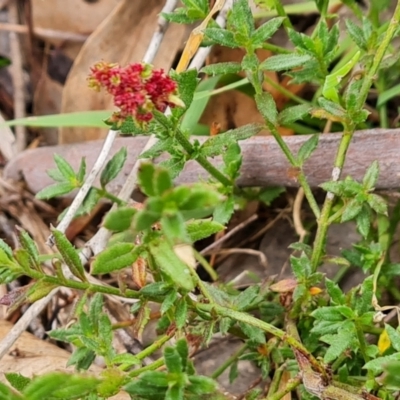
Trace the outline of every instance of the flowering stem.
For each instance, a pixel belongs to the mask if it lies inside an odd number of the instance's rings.
[[[175,137],[184,149],[188,154],[190,156],[194,159],[212,176],[226,187],[234,186],[234,183],[227,177],[222,173],[207,160],[207,158],[202,155],[196,155],[193,147],[189,140],[185,137],[179,129],[175,133]]]

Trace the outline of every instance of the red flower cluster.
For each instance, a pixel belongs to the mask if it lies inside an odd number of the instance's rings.
[[[109,121],[113,123],[119,123],[130,116],[139,123],[145,123],[150,121],[153,117],[153,110],[155,109],[161,112],[165,111],[167,107],[184,106],[183,102],[177,97],[177,86],[176,82],[166,75],[162,69],[158,70],[153,70],[151,65],[138,63],[129,65],[125,67],[121,67],[117,64],[112,64],[103,62],[99,62],[92,67],[89,77],[89,86],[99,91],[103,86],[114,98],[114,104],[120,109]]]

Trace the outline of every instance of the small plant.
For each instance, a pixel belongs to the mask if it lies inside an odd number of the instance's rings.
[[[124,390],[134,399],[228,399],[213,378],[196,375],[191,356],[198,347],[207,345],[215,333],[236,335],[244,341],[244,348],[225,365],[234,380],[240,360],[251,360],[260,367],[263,379],[271,381],[266,392],[251,391],[246,398],[278,400],[297,388],[297,397],[342,400],[371,399],[394,399],[400,389],[400,327],[382,323],[379,297],[384,287],[398,300],[398,293],[390,288],[390,280],[399,274],[398,265],[391,262],[389,250],[399,218],[398,204],[391,219],[385,198],[373,192],[380,172],[376,161],[366,170],[362,183],[341,175],[347,151],[355,131],[370,124],[365,106],[372,86],[377,90],[381,99],[380,112],[383,116],[389,96],[385,92],[390,84],[398,79],[398,60],[391,46],[392,38],[399,33],[400,1],[390,22],[378,23],[383,6],[374,1],[366,18],[358,2],[349,0],[343,2],[355,14],[356,22],[347,21],[347,46],[345,55],[339,41],[339,27],[329,13],[329,0],[314,1],[320,15],[314,31],[308,35],[295,31],[281,1],[257,1],[261,6],[275,10],[278,16],[260,24],[254,19],[247,0],[237,0],[228,14],[226,28],[221,28],[212,19],[202,33],[204,44],[244,49],[245,54],[241,62],[226,62],[204,67],[200,72],[211,76],[244,73],[264,122],[240,127],[200,141],[193,137],[188,120],[199,79],[197,70],[162,72],[145,63],[122,67],[104,61],[93,66],[89,80],[91,87],[107,89],[119,110],[106,121],[114,130],[133,135],[156,135],[157,143],[141,154],[142,161],[138,173],[138,184],[146,199],[142,205],[125,202],[107,190],[107,186],[120,172],[126,159],[126,149],[120,149],[101,172],[100,187],[92,187],[77,215],[90,212],[102,197],[116,205],[104,218],[103,225],[112,235],[107,247],[94,257],[87,273],[79,249],[74,248],[61,231],[52,230],[58,251],[52,262],[53,274],[43,270],[44,258],[26,232],[19,232],[21,248],[14,250],[0,240],[0,283],[9,283],[22,276],[30,277],[34,283],[1,300],[12,307],[41,298],[60,286],[81,290],[82,295],[74,312],[75,324],[49,333],[52,338],[72,344],[75,350],[69,362],[78,371],[71,375],[56,373],[29,379],[13,374],[5,375],[15,390],[0,383],[1,399],[104,399]],[[262,129],[268,129],[286,156],[304,192],[316,222],[316,232],[313,244],[294,243],[290,263],[294,279],[253,285],[240,292],[219,281],[215,272],[193,247],[195,242],[224,230],[239,203],[255,197],[262,199],[266,193],[245,190],[237,185],[242,160],[239,142],[257,134]],[[299,121],[329,122],[343,131],[332,169],[332,179],[320,186],[327,193],[322,205],[318,203],[302,168],[318,145],[318,134],[312,135],[295,155],[280,135],[278,129]],[[117,354],[112,344],[114,326],[103,309],[103,297],[108,295],[137,300],[131,308],[133,326],[139,337],[150,319],[150,302],[159,303],[158,339],[137,354]],[[325,278],[319,269],[326,257],[325,248],[329,225],[354,220],[362,240],[333,261],[345,266],[357,266],[370,275],[359,285],[345,294],[336,282]],[[317,88],[311,102],[292,104],[279,112],[273,96],[263,87],[266,71],[286,73],[296,83],[310,83]],[[77,172],[62,157],[55,155],[56,168],[48,173],[57,182],[37,195],[44,200],[82,188],[87,170],[83,159]],[[183,7],[163,16],[170,21],[187,24],[207,20],[211,10],[207,0],[183,0]],[[118,272],[131,267],[136,290],[130,289],[121,281],[118,288],[94,283],[89,277]],[[189,160],[199,163],[210,177],[195,184],[176,186],[174,181]],[[295,48],[291,50],[272,45],[268,41],[282,26]],[[90,367],[97,355],[104,359],[105,370],[95,378],[82,373]],[[201,280],[196,271],[197,261],[209,272],[212,283]],[[258,49],[272,49],[275,54],[261,62],[257,55]],[[169,158],[157,165],[146,161],[168,152]],[[163,354],[145,366],[143,360],[162,348]],[[222,164],[217,168],[212,158],[221,157]],[[268,200],[272,201],[281,190],[274,190]]]

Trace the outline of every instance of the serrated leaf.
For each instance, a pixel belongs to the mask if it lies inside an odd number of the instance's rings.
[[[301,167],[305,161],[307,161],[317,147],[318,146],[319,136],[318,134],[313,134],[307,141],[303,143],[298,152],[297,157],[298,162]]]
[[[0,250],[2,250],[7,257],[11,260],[13,257],[13,253],[11,248],[4,240],[0,238]]]
[[[362,208],[362,203],[360,203],[357,199],[353,198],[354,199],[351,199],[349,203],[345,206],[344,211],[341,218],[341,222],[344,222],[349,221],[353,219],[361,212]]]
[[[367,201],[369,205],[373,210],[379,214],[388,215],[388,208],[387,203],[384,198],[380,196],[373,193],[370,193],[367,198]]]
[[[260,64],[260,70],[267,71],[281,71],[288,70],[302,66],[311,60],[311,56],[306,54],[297,54],[294,53],[290,54],[283,54],[272,56],[268,58]]]
[[[132,223],[133,218],[137,211],[137,210],[132,207],[121,207],[121,208],[108,212],[104,220],[103,226],[109,230],[115,232],[121,232],[129,229]]]
[[[277,17],[270,20],[263,24],[252,34],[251,38],[251,42],[253,46],[257,48],[263,44],[267,40],[278,30],[282,23],[285,18],[281,17]]]
[[[258,109],[264,118],[266,120],[270,123],[275,126],[277,125],[277,117],[278,113],[277,111],[276,104],[272,96],[269,92],[264,92],[261,94],[255,94],[255,98]]]
[[[169,373],[178,374],[182,373],[182,359],[180,355],[176,349],[171,347],[166,347],[164,350],[164,356],[165,364],[167,368]]]
[[[301,120],[305,115],[309,114],[309,113],[312,108],[310,105],[306,104],[301,104],[295,106],[289,107],[285,109],[281,112],[280,113],[278,117],[278,120],[281,125],[287,125],[299,120]]]
[[[364,203],[359,214],[357,215],[356,220],[357,227],[361,235],[366,239],[370,231],[371,223],[371,213],[369,208]]]
[[[243,332],[250,340],[260,344],[262,344],[266,342],[265,337],[265,335],[264,331],[257,327],[255,327],[246,323],[242,322],[238,322],[239,327],[240,327]]]
[[[287,190],[283,187],[275,187],[271,186],[264,189],[259,193],[259,199],[269,206],[274,200],[280,196],[280,194],[285,192]]]
[[[162,153],[171,149],[174,144],[174,139],[172,138],[167,138],[162,140],[158,140],[150,149],[140,154],[139,158],[142,159],[152,159],[157,157],[162,154]]]
[[[166,312],[172,307],[175,302],[177,298],[177,293],[175,290],[171,290],[165,297],[161,305],[160,310],[162,316],[165,312]]]
[[[100,180],[101,185],[103,189],[110,181],[116,178],[116,177],[122,169],[126,161],[127,155],[127,151],[126,147],[123,147],[108,161],[105,167],[101,173]]]
[[[377,358],[366,363],[363,367],[363,369],[366,369],[370,371],[376,375],[382,372],[389,363],[389,362],[394,361],[399,361],[400,359],[400,353],[396,353],[390,355]]]
[[[175,320],[176,326],[178,329],[182,329],[185,325],[186,324],[187,312],[187,303],[184,297],[182,297],[182,298],[178,300],[175,311]]]
[[[172,71],[170,74],[171,78],[176,81],[178,85],[179,97],[185,105],[185,107],[174,107],[172,110],[172,115],[176,118],[180,118],[186,111],[190,106],[193,100],[193,97],[197,87],[198,81],[198,74],[196,69],[193,69],[179,73]]]
[[[338,304],[342,304],[341,305],[345,303],[345,295],[336,283],[327,278],[325,278],[325,283],[331,302]]]
[[[182,171],[185,165],[185,160],[183,156],[181,157],[171,157],[167,160],[161,162],[159,165],[160,166],[167,169],[172,179],[175,179]],[[176,109],[175,107],[174,110]]]
[[[45,200],[64,195],[69,193],[76,189],[77,187],[73,184],[69,182],[60,182],[62,183],[57,183],[46,187],[38,192],[35,197],[39,199],[41,199]]]
[[[375,186],[376,183],[379,175],[379,166],[378,161],[375,160],[370,166],[365,174],[363,178],[363,184],[364,188],[368,190],[372,190]]]
[[[130,243],[116,243],[103,251],[97,255],[95,260],[91,266],[91,274],[104,274],[119,270],[130,266],[134,263],[142,252],[142,248],[139,246],[135,246]]]
[[[222,46],[233,48],[239,47],[239,45],[236,40],[233,32],[224,29],[218,28],[206,28],[204,31],[204,35],[206,39],[212,42],[212,44],[218,44]]]
[[[21,244],[22,247],[27,251],[29,255],[30,262],[36,269],[39,265],[39,252],[35,242],[32,239],[26,231],[22,230],[20,231],[19,232],[19,240]]]
[[[239,128],[227,131],[227,132],[211,137],[204,142],[200,149],[202,154],[207,157],[214,157],[223,153],[229,145],[234,143],[238,141],[247,139],[257,134],[263,127],[259,124],[249,124]]]
[[[345,21],[346,27],[350,37],[359,48],[365,51],[369,50],[368,49],[367,43],[365,39],[363,30],[358,26],[351,20],[350,19],[346,19]]]
[[[156,262],[159,268],[179,287],[186,291],[190,291],[194,289],[195,285],[193,278],[188,267],[176,254],[167,241],[159,241],[150,243],[149,250]]]
[[[238,310],[244,310],[252,304],[258,297],[258,295],[260,290],[259,286],[255,285],[249,287],[238,295],[235,299],[234,301],[234,305],[236,306]]]
[[[143,162],[140,166],[138,174],[138,179],[141,190],[148,196],[155,196],[154,180],[155,170],[156,172],[155,166],[151,163],[147,162]]]
[[[235,32],[238,37],[245,39],[250,37],[254,31],[254,19],[252,15],[251,9],[247,0],[238,0],[233,3],[232,8],[228,15],[228,24],[229,28]]]
[[[217,204],[214,210],[213,216],[213,220],[217,223],[221,224],[222,225],[226,225],[230,220],[233,214],[235,205],[235,201],[233,196],[229,196],[226,200]]]
[[[197,219],[197,220],[188,221],[186,224],[186,229],[192,243],[208,237],[212,235],[225,229],[224,225],[214,220],[206,219],[201,220]]]
[[[234,74],[241,72],[242,68],[240,63],[236,62],[220,62],[222,63],[208,65],[204,67],[199,71],[205,74],[215,76],[215,75]]]
[[[332,101],[326,99],[322,97],[321,96],[318,100],[319,105],[324,108],[327,112],[336,117],[340,119],[344,118],[346,113],[344,109],[338,104]]]
[[[354,350],[355,346],[355,340],[354,335],[351,331],[347,330],[340,330],[338,334],[329,335],[325,335],[320,338],[320,340],[326,343],[331,344],[324,356],[324,363],[331,363],[341,355],[348,349]]]
[[[57,154],[54,154],[54,160],[60,173],[65,179],[66,180],[71,182],[75,180],[76,179],[76,175],[71,165],[61,156]]]
[[[391,325],[385,324],[385,329],[387,333],[390,340],[389,343],[389,347],[390,345],[391,344],[394,349],[399,352],[400,350],[400,333],[398,328],[396,329],[394,329]]]
[[[63,259],[69,268],[73,275],[85,282],[87,280],[85,276],[85,272],[84,268],[77,251],[64,234],[59,231],[55,229],[52,232],[56,246],[60,253]]]
[[[326,191],[334,194],[337,196],[342,196],[343,194],[344,189],[343,186],[343,182],[329,181],[330,182],[325,182],[319,185],[320,187]]]

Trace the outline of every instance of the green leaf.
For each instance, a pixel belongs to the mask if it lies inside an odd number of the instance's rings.
[[[190,385],[186,387],[188,391],[195,394],[206,394],[211,393],[215,391],[217,386],[216,382],[212,379],[208,377],[204,376],[195,375],[191,375],[187,377],[190,383]]]
[[[12,386],[12,387],[21,392],[31,381],[31,379],[24,376],[18,373],[5,373],[5,376],[7,380]],[[0,396],[1,400],[2,398],[0,394]],[[0,388],[0,392],[1,394],[1,389]]]
[[[0,399],[3,400],[26,400],[26,398],[20,395],[15,393],[10,387],[0,382]]]
[[[239,128],[227,131],[227,132],[211,137],[204,142],[201,147],[200,150],[203,155],[207,157],[214,157],[220,155],[225,152],[228,146],[237,142],[238,141],[247,139],[257,134],[261,129],[261,125],[257,124],[249,124]]]
[[[7,257],[8,257],[11,261],[13,257],[13,253],[11,248],[4,240],[0,238],[0,250],[2,250]]]
[[[208,237],[212,235],[225,229],[224,225],[214,220],[206,219],[195,219],[197,220],[188,221],[186,224],[186,229],[192,243]]]
[[[168,284],[164,282],[156,282],[149,284],[142,288],[140,291],[141,294],[146,297],[165,297],[165,295],[171,291],[171,286]]]
[[[145,162],[140,165],[140,166],[138,174],[138,179],[140,187],[144,194],[148,196],[155,196],[156,194],[154,186],[154,177],[156,170],[155,166],[151,163],[149,162]]]
[[[71,165],[61,156],[57,154],[54,154],[54,160],[58,168],[58,170],[63,177],[67,180],[71,182],[75,180],[76,179],[76,175]]]
[[[142,248],[139,246],[135,246],[130,243],[116,243],[106,249],[96,256],[94,261],[91,266],[91,274],[104,274],[119,270],[130,266],[134,263],[142,252]]]
[[[45,200],[64,195],[69,193],[76,189],[78,187],[74,184],[69,182],[61,182],[63,183],[59,183],[48,186],[43,189],[37,193],[35,197],[39,199]]]
[[[229,196],[225,201],[221,202],[215,207],[213,215],[213,219],[215,222],[224,226],[225,225],[229,222],[233,214],[235,205],[235,201],[233,196]]]
[[[303,251],[300,256],[300,257],[291,256],[290,261],[292,268],[294,274],[297,279],[301,280],[307,277],[311,274],[311,263],[309,259]]]
[[[369,205],[373,210],[379,214],[388,215],[388,207],[386,202],[385,199],[378,195],[371,193],[372,194],[368,194],[367,201]]]
[[[399,352],[400,350],[400,332],[398,328],[396,329],[394,329],[391,325],[385,324],[385,328],[387,332],[390,339],[391,344],[394,349]]]
[[[172,157],[167,160],[163,161],[157,165],[168,170],[171,178],[174,179],[181,173],[185,165],[185,160],[183,156],[181,157]],[[176,109],[175,107],[174,110]]]
[[[102,121],[109,118],[112,111],[105,110],[90,111],[67,113],[43,116],[38,116],[18,119],[7,121],[2,125],[9,126],[20,126],[43,127],[97,127],[104,128],[108,126]]]
[[[183,369],[182,366],[182,359],[180,355],[176,349],[172,347],[166,347],[164,350],[164,354],[165,364],[167,368],[169,373],[177,374],[181,373]]]
[[[182,362],[183,371],[186,371],[188,364],[189,353],[189,349],[187,341],[184,339],[179,339],[176,343],[175,347],[181,358]]]
[[[357,216],[356,219],[357,227],[361,235],[366,239],[370,231],[371,223],[371,212],[369,207],[364,204],[363,204],[362,208],[360,212]]]
[[[149,248],[151,255],[152,255],[161,271],[167,275],[177,286],[189,292],[193,290],[195,286],[192,276],[188,267],[176,254],[170,245],[166,241],[150,242]]]
[[[176,118],[180,118],[186,111],[190,106],[193,100],[193,97],[197,87],[198,82],[197,71],[196,69],[192,69],[187,71],[179,73],[173,72],[170,73],[171,78],[175,80],[178,84],[179,97],[185,105],[185,107],[176,107],[172,109],[172,115]]]
[[[84,268],[77,251],[64,234],[59,231],[55,229],[52,232],[56,245],[63,259],[69,268],[73,275],[85,282],[87,281]]]
[[[157,157],[163,153],[164,152],[169,150],[173,147],[174,143],[174,139],[172,138],[166,138],[162,140],[159,140],[148,150],[141,153],[139,158],[142,159],[152,159]]]
[[[329,335],[325,335],[320,338],[320,340],[331,345],[324,356],[324,363],[331,363],[344,353],[347,349],[353,350],[357,347],[355,338],[354,329],[341,329],[337,334]]]
[[[175,290],[171,290],[165,297],[161,305],[160,311],[162,315],[166,313],[174,304],[177,299],[177,293]]]
[[[275,102],[272,96],[269,92],[264,92],[261,94],[255,94],[255,98],[258,109],[266,121],[270,123],[275,126],[277,125],[277,116],[278,114]]]
[[[233,48],[235,48],[240,47],[236,40],[233,32],[224,29],[218,28],[206,28],[204,31],[204,35],[207,40],[211,41],[212,44],[218,44],[222,46]]]
[[[136,213],[133,220],[133,225],[136,231],[143,231],[149,229],[151,229],[152,225],[158,221],[161,217],[161,213],[147,210],[143,210]]]
[[[169,386],[165,395],[165,400],[184,400],[184,388],[182,380],[179,381],[179,382]]]
[[[328,293],[332,303],[335,304],[341,305],[345,304],[345,296],[344,294],[338,285],[338,284],[331,280],[327,278],[325,278],[325,283],[327,290]]]
[[[229,28],[235,32],[237,37],[239,37],[244,40],[250,38],[254,31],[254,19],[249,5],[248,0],[239,0],[235,1],[231,10],[228,15],[228,24]]]
[[[254,343],[262,344],[266,342],[265,338],[265,334],[263,330],[257,327],[255,327],[246,323],[242,322],[238,322],[239,327],[240,327],[243,332],[250,340],[256,342]]]
[[[20,230],[18,236],[22,247],[27,251],[29,255],[30,263],[32,265],[36,268],[38,268],[39,264],[39,252],[35,242],[32,239],[26,231],[22,230]]]
[[[85,347],[81,347],[81,348],[76,349],[72,355],[69,359],[67,363],[67,367],[73,365],[75,365],[77,369],[82,370],[87,370],[91,366],[95,359],[96,355],[94,351],[89,349]]]
[[[305,161],[307,161],[317,147],[318,146],[319,136],[318,134],[313,134],[307,141],[303,143],[298,152],[297,159],[300,166],[302,166],[303,165]]]
[[[344,118],[346,113],[344,109],[338,104],[332,101],[326,99],[322,97],[321,96],[318,100],[319,105],[330,114],[338,118],[342,119]]]
[[[187,303],[185,297],[182,297],[182,298],[178,300],[175,311],[175,321],[177,329],[181,329],[185,326],[187,317]]]
[[[167,170],[159,167],[155,169],[154,178],[154,188],[155,194],[156,196],[160,196],[173,187],[172,181],[170,176]]]
[[[161,219],[161,224],[162,230],[166,237],[174,243],[180,243],[189,241],[188,234],[187,236],[185,221],[181,213],[176,213],[169,215],[164,215]]]
[[[116,178],[116,177],[122,169],[126,161],[127,155],[127,151],[126,147],[123,147],[108,161],[100,176],[100,182],[103,189],[110,181]]]
[[[212,91],[219,82],[221,77],[218,76],[207,79],[201,81],[198,86],[195,93],[193,101],[190,106],[185,113],[181,121],[180,127],[182,131],[188,130],[192,132],[194,128],[199,121],[209,101],[212,94]],[[165,142],[164,138],[161,142]]]
[[[314,319],[321,320],[333,322],[341,321],[345,320],[345,317],[341,311],[343,306],[332,306],[328,307],[320,307],[312,312],[311,315]]]
[[[283,54],[272,56],[268,58],[260,64],[260,70],[275,71],[282,71],[291,69],[296,68],[302,66],[311,60],[311,56],[306,54],[297,54],[293,53],[291,54]]]
[[[261,47],[264,43],[267,40],[278,30],[285,18],[281,17],[277,17],[270,20],[260,26],[251,36],[251,41],[252,45],[256,48]]]
[[[146,399],[163,400],[165,399],[165,393],[168,387],[169,383],[168,377],[166,373],[159,371],[146,371],[140,375],[140,376],[137,380],[133,380],[123,387],[123,389],[135,398],[136,396],[143,397]]]
[[[361,212],[362,208],[362,203],[360,203],[356,198],[352,198],[349,202],[345,207],[341,218],[341,222],[344,222],[349,221],[353,219]]]
[[[137,211],[134,207],[122,207],[115,210],[108,212],[104,220],[103,226],[109,230],[115,232],[121,232],[126,230],[130,228],[132,223],[133,218]]]
[[[289,107],[285,109],[279,114],[278,119],[279,123],[282,125],[288,125],[298,120],[301,120],[305,115],[309,114],[309,113],[312,108],[310,105],[306,104],[300,104],[295,106]]]
[[[244,310],[253,304],[258,297],[260,289],[258,285],[254,285],[247,288],[247,289],[243,291],[235,298],[234,303],[238,310]]]
[[[78,172],[76,175],[78,182],[84,182],[84,180],[86,173],[86,161],[84,156],[81,160],[81,161]]]
[[[275,187],[271,186],[261,190],[258,197],[263,202],[267,205],[269,206],[272,202],[280,196],[280,194],[286,192],[286,189],[283,187]]]
[[[383,356],[370,361],[366,363],[363,367],[363,369],[366,369],[370,371],[375,375],[376,375],[383,372],[387,365],[392,361],[399,361],[400,359],[400,353],[397,353],[386,356]]]
[[[373,276],[370,276],[365,279],[364,280],[361,286],[360,295],[361,296],[357,298],[356,303],[355,309],[358,315],[361,316],[366,313],[372,308],[373,288]]]
[[[365,189],[369,190],[373,190],[378,179],[379,173],[379,166],[378,161],[374,161],[368,169],[363,179],[363,185]]]
[[[23,392],[27,399],[32,400],[42,400],[48,398],[53,398],[66,400],[81,397],[93,390],[94,390],[99,383],[99,380],[93,377],[77,375],[71,375],[64,373],[54,372],[34,378],[25,388]]]
[[[359,48],[365,51],[368,51],[368,48],[366,40],[364,34],[363,30],[358,26],[351,20],[350,19],[346,19],[345,21],[346,27],[350,37]]]
[[[240,63],[236,62],[220,62],[222,63],[208,65],[204,67],[199,71],[208,75],[213,75],[236,74],[240,72],[241,72],[242,68]]]

